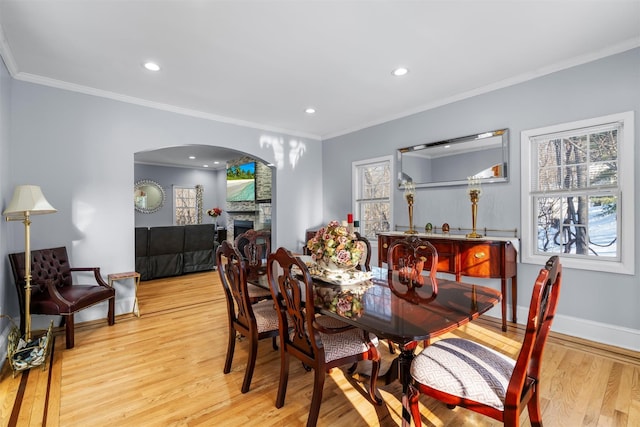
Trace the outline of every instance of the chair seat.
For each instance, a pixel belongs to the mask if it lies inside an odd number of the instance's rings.
[[[249,297],[249,298],[254,299],[262,299],[271,298],[271,293],[269,289],[268,288],[264,288],[248,282],[247,286]]]
[[[368,345],[364,338],[363,331],[357,328],[351,328],[346,331],[334,334],[328,334],[319,332],[325,351],[325,362],[329,362],[341,358],[363,353],[368,351]],[[316,322],[320,325],[326,328],[341,328],[349,325],[333,317],[321,315],[316,318]],[[369,334],[372,343],[377,347],[378,345],[378,338],[373,334]]]
[[[452,338],[438,341],[429,346],[416,356],[411,365],[411,375],[417,382],[455,396],[486,404],[499,410],[503,410],[507,387],[511,378],[515,364],[514,360],[496,351],[474,342],[464,339]]]
[[[50,298],[47,291],[33,292],[31,299],[31,309],[34,313],[55,315],[72,313],[81,309],[103,301],[115,295],[115,289],[107,287],[92,285],[74,285],[72,286],[58,287],[58,291],[63,298],[71,304],[65,305],[59,305]]]
[[[272,301],[265,300],[260,302],[259,302],[252,305],[257,325],[258,333],[269,331],[277,331],[279,326],[277,313],[275,309]]]

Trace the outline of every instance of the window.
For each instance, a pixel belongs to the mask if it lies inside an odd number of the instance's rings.
[[[542,264],[552,255],[560,255],[563,259],[563,264],[568,267],[630,274],[634,274],[634,199],[633,164],[634,135],[633,112],[619,114],[522,132],[522,207],[523,241],[522,254],[523,262]]]
[[[352,162],[352,177],[355,201],[354,207],[355,219],[359,221],[359,232],[374,244],[377,240],[377,233],[381,232],[390,231],[392,214],[392,205],[391,201],[392,189],[392,180],[393,174],[391,168],[393,158],[390,156],[374,159]]]
[[[174,216],[175,214],[174,223],[176,225],[182,225],[197,224],[197,205],[196,188],[192,187],[187,187],[173,186],[174,200]]]

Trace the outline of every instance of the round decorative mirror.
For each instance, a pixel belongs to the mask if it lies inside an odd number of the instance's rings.
[[[148,180],[141,180],[136,183],[134,187],[134,206],[136,211],[143,213],[153,213],[159,210],[164,205],[165,199],[165,191],[158,183]]]

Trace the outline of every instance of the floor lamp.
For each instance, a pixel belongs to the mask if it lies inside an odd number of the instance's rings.
[[[31,291],[31,266],[30,235],[31,215],[37,215],[54,213],[58,211],[51,206],[44,196],[39,186],[29,185],[20,185],[15,188],[12,200],[3,213],[7,221],[22,221],[25,228],[25,298],[24,305],[25,327],[25,337],[27,342],[31,341],[31,317],[30,313]]]

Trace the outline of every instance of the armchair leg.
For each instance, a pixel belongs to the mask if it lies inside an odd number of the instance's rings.
[[[64,316],[65,320],[66,342],[66,349],[70,349],[74,347],[74,313]]]
[[[109,299],[108,306],[108,323],[110,326],[115,324],[115,295],[114,297]]]

